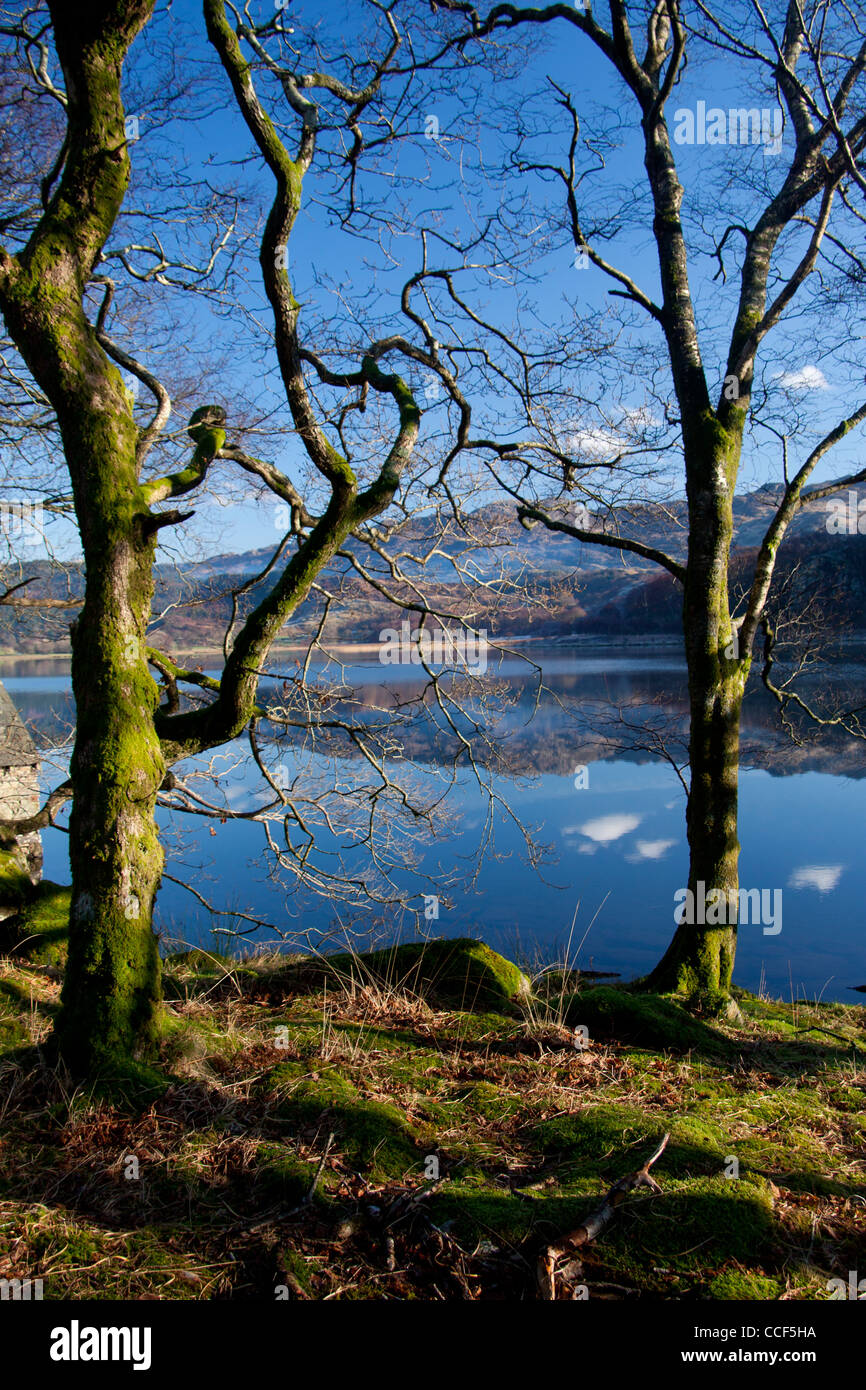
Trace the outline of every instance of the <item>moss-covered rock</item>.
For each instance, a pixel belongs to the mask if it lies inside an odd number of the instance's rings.
[[[22,957],[35,963],[61,968],[65,965],[67,953],[71,887],[45,880],[34,886],[28,880],[27,891],[18,914],[7,922],[0,924],[0,944],[9,954]]]
[[[171,1000],[185,998],[192,992],[209,991],[224,981],[234,984],[242,980],[249,982],[256,978],[248,963],[224,953],[196,948],[186,950],[168,955],[163,959],[162,984],[164,998]]]
[[[587,1107],[575,1114],[558,1116],[541,1122],[530,1131],[528,1137],[531,1144],[544,1154],[568,1161],[571,1176],[578,1173],[598,1174],[600,1165],[614,1155],[625,1171],[638,1166],[629,1155],[633,1146],[643,1144],[645,1148],[658,1139],[659,1121],[635,1106],[607,1104]]]
[[[530,982],[518,967],[478,940],[457,938],[400,945],[361,955],[340,954],[326,958],[326,967],[344,978],[419,995],[440,1007],[474,1011],[493,1010],[507,1013],[530,994]]]
[[[24,854],[19,846],[12,845],[0,849],[0,903],[7,909],[17,909],[29,898],[33,891],[33,884]]]
[[[422,1133],[414,1130],[405,1117],[394,1105],[364,1096],[350,1080],[333,1067],[323,1068],[312,1073],[304,1071],[302,1065],[283,1063],[274,1068],[265,1082],[264,1090],[278,1096],[276,1111],[296,1134],[310,1128],[320,1132],[331,1129],[337,1137],[340,1148],[353,1163],[362,1166],[376,1176],[401,1175],[420,1166]]]

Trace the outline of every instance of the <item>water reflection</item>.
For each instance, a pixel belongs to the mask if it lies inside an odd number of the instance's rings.
[[[537,670],[512,657],[494,667],[495,678],[512,702],[496,727],[513,777],[496,782],[515,809],[552,849],[541,877],[526,865],[520,834],[505,816],[496,818],[494,851],[472,891],[444,893],[436,931],[481,934],[502,950],[549,953],[566,942],[576,910],[573,942],[581,944],[580,964],[629,976],[652,967],[673,931],[674,895],[686,879],[684,793],[673,766],[658,755],[659,750],[682,763],[687,709],[685,668],[675,651],[641,654],[605,649],[590,653],[532,646],[525,653],[544,670],[541,692]],[[742,928],[735,980],[749,988],[858,1002],[850,987],[866,983],[863,908],[866,880],[862,850],[866,805],[866,743],[829,731],[799,746],[781,729],[776,705],[759,687],[748,694],[744,707],[741,794],[741,883],[784,891],[784,925],[778,937],[763,936],[760,927]],[[205,826],[185,820],[182,849],[165,823],[170,848],[178,851],[170,872],[199,886],[211,902],[252,912],[272,921],[329,924],[335,909],[319,899],[286,896],[260,859],[261,831],[245,823]],[[0,665],[0,675],[22,713],[45,741],[60,740],[72,719],[67,662],[17,660]],[[417,668],[384,668],[367,656],[344,672],[352,688],[333,707],[374,724],[422,687]],[[451,841],[428,847],[425,871],[444,882],[479,843],[486,807],[466,776],[456,790],[457,834]],[[193,941],[208,936],[210,916],[179,885],[165,883],[158,908],[163,929]],[[866,667],[852,659],[811,678],[815,698],[832,693],[847,705],[866,702]],[[407,754],[434,764],[447,753],[441,737],[416,720],[399,728]],[[65,836],[46,832],[46,874],[68,879]],[[235,774],[238,796],[252,784],[241,745]],[[295,659],[285,658],[270,694],[280,699],[282,677],[296,673]],[[321,753],[347,755],[344,742],[322,740]],[[339,673],[319,667],[313,676],[323,687]]]

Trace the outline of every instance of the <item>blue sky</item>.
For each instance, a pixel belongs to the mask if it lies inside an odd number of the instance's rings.
[[[559,22],[546,27],[542,48],[527,55],[523,70],[478,127],[476,147],[490,160],[503,150],[509,111],[544,110],[554,123],[545,152],[561,159],[569,133],[548,78],[572,93],[588,137],[603,123],[622,121],[622,130],[612,130],[603,181],[588,185],[589,214],[610,188],[626,207],[633,189],[639,215],[610,239],[592,243],[655,298],[659,277],[646,206],[642,148],[631,95],[612,68],[572,26]],[[195,54],[202,80],[214,85],[207,115],[160,124],[135,97],[158,79],[160,58],[140,40],[129,67],[130,113],[139,116],[140,137],[131,150],[134,169],[163,184],[179,160],[187,180],[210,179],[216,187],[235,180],[266,210],[272,186],[229,93],[227,80],[206,40],[199,3],[175,0],[168,11],[161,5],[153,34]],[[758,148],[708,144],[676,147],[693,250],[692,287],[702,326],[702,342],[713,394],[722,384],[726,338],[736,297],[736,274],[723,287],[714,277],[718,265],[707,251],[733,209],[749,206],[748,183],[768,168],[772,177],[782,178],[791,137],[786,131],[778,157]],[[198,359],[212,349],[228,360],[214,373],[214,395],[232,412],[233,403],[287,420],[272,361],[263,360],[251,323],[267,324],[268,310],[255,275],[238,293],[237,314],[216,314],[205,300],[167,291],[165,303],[183,322],[183,332],[120,341],[156,369],[161,362],[194,377]],[[393,244],[400,261],[389,271],[380,252],[335,227],[314,203],[319,191],[315,166],[306,180],[304,206],[291,242],[290,265],[298,297],[326,319],[368,288],[370,261],[377,262],[381,293],[388,299],[417,264],[418,240],[406,235]],[[774,337],[761,366],[769,386],[801,417],[803,446],[791,446],[795,463],[824,430],[852,407],[852,370],[844,355],[858,344],[834,345],[826,322],[820,333],[797,322]],[[425,215],[438,205],[445,229],[457,217],[462,223],[460,148],[450,133],[465,133],[459,85],[455,84],[424,112],[439,121],[440,139],[403,149],[394,168],[416,182],[399,185],[395,211]],[[214,497],[202,498],[183,535],[166,537],[172,552],[217,554],[268,545],[279,537],[282,518],[274,503],[245,500],[225,464],[213,474]],[[678,112],[750,106],[778,109],[771,85],[752,86],[759,74],[722,55],[697,52],[667,107],[672,128]],[[600,313],[610,307],[610,283],[598,269],[576,269],[573,248],[563,243],[539,258],[526,293],[537,323],[554,323],[571,299],[579,312]],[[616,444],[618,412],[650,409],[639,373],[605,382],[607,426],[576,408],[572,438],[590,453]],[[764,432],[745,448],[741,491],[778,477],[779,446]],[[301,481],[304,462],[294,439],[265,429],[251,447]],[[358,10],[346,2],[311,5],[301,0],[286,12],[317,16],[351,40]],[[818,471],[816,478],[833,477],[858,465],[863,442],[853,438]],[[515,308],[513,293],[483,291],[484,308],[507,326]],[[62,523],[51,526],[55,547],[69,549]],[[461,284],[482,302],[482,284],[468,275]],[[575,378],[575,393],[591,394],[597,381]],[[671,495],[682,495],[682,482],[675,468],[668,483]],[[403,328],[405,323],[388,307],[382,321]],[[736,272],[737,246],[732,244],[727,267]],[[429,417],[440,430],[444,419],[441,407]],[[656,329],[648,327],[647,344],[660,343]],[[128,205],[133,209],[139,188],[134,182]],[[717,187],[722,195],[716,207],[710,195]],[[483,412],[483,392],[474,403]]]

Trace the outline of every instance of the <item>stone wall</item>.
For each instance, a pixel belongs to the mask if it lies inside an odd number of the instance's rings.
[[[15,819],[35,814],[40,805],[39,762],[35,746],[6,690],[0,684],[0,820]],[[0,920],[14,915],[28,882],[36,884],[41,877],[43,854],[40,834],[34,831],[0,847]]]

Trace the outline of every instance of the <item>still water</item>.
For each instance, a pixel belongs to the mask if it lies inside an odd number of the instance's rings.
[[[427,896],[432,934],[480,936],[505,953],[542,961],[562,956],[569,941],[571,964],[628,977],[647,971],[659,958],[674,928],[675,895],[687,878],[683,788],[671,759],[682,768],[686,672],[675,648],[648,651],[530,645],[523,649],[544,672],[507,657],[493,670],[494,684],[511,703],[488,728],[507,765],[493,772],[491,786],[508,805],[492,809],[467,767],[460,769],[445,803],[452,825],[435,843],[425,836],[414,868],[402,865],[399,835],[387,846],[394,882]],[[735,981],[747,988],[783,997],[817,997],[860,1003],[851,987],[866,984],[866,743],[841,735],[823,736],[800,747],[783,732],[772,702],[760,689],[748,696],[744,715],[740,802],[741,886],[781,891],[781,933],[765,934],[760,924],[740,927]],[[385,935],[410,937],[414,926],[397,908],[383,904],[358,915],[326,887],[321,895],[294,886],[263,851],[262,827],[250,821],[189,816],[161,810],[170,874],[159,895],[157,923],[166,940],[214,946],[213,926],[251,926],[230,916],[215,919],[182,884],[192,884],[212,906],[273,923],[287,940],[333,940],[351,924],[362,944]],[[59,743],[71,719],[68,664],[60,660],[4,659],[0,676],[25,719],[46,744]],[[412,694],[418,670],[382,667],[374,655],[355,657],[341,678],[354,689],[354,713],[396,706]],[[244,741],[215,755],[221,788],[199,779],[195,789],[212,805],[241,808],[262,803],[261,780]],[[358,753],[323,748],[304,757],[284,743],[281,764],[289,781],[335,769],[346,788],[369,772]],[[812,688],[838,691],[840,702],[851,708],[866,690],[866,662],[855,655],[826,669]],[[421,771],[442,777],[449,760],[444,742],[407,722],[406,745]],[[44,834],[46,876],[63,882],[69,878],[66,836],[53,829]],[[57,780],[65,755],[46,753],[45,784]],[[524,829],[545,849],[539,867],[529,864]],[[247,943],[275,940],[273,932],[261,926],[245,937]],[[472,872],[479,843],[492,842],[473,880]]]

